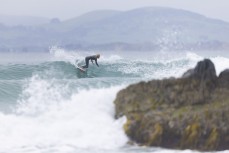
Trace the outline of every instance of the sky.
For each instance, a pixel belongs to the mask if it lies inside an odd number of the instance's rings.
[[[229,0],[0,0],[0,15],[18,15],[35,16],[51,18],[58,18],[64,20],[76,17],[88,12],[96,10],[102,10],[106,9],[119,10],[124,11],[142,7],[157,6],[168,7],[182,9],[187,10],[201,14],[208,17],[219,19],[229,22]]]

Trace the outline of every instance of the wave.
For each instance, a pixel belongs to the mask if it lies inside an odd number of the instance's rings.
[[[98,61],[100,67],[91,64],[86,73],[82,73],[76,68],[76,64],[84,64],[84,57],[90,53],[67,52],[63,50],[58,51],[52,50],[53,57],[49,60],[37,63],[15,64],[8,64],[0,65],[0,100],[1,108],[6,109],[3,105],[8,106],[11,102],[11,113],[0,112],[0,120],[1,124],[0,133],[0,138],[2,142],[0,150],[4,152],[25,152],[29,150],[29,152],[39,152],[43,150],[50,153],[52,149],[56,152],[65,152],[68,150],[86,152],[88,148],[93,150],[115,150],[125,146],[128,140],[122,129],[125,118],[118,120],[114,120],[114,106],[113,102],[117,92],[130,84],[151,79],[160,79],[171,76],[180,77],[186,70],[195,66],[196,62],[206,57],[191,52],[170,54],[164,52],[158,54],[148,55],[147,58],[143,58],[143,52],[139,55],[135,54],[133,58],[129,58],[129,55],[112,54],[104,53]],[[229,67],[229,58],[222,56],[211,56],[210,58],[215,63],[217,74],[226,67]]]
[[[26,100],[21,102],[15,114],[7,115],[0,113],[1,128],[0,129],[2,144],[0,150],[27,149],[32,147],[34,151],[41,149],[50,148],[50,146],[54,146],[57,150],[66,147],[70,146],[74,148],[109,149],[118,148],[126,144],[127,139],[122,129],[125,118],[118,120],[114,120],[114,107],[112,102],[115,97],[115,93],[123,87],[115,87],[103,89],[98,89],[82,90],[66,99],[60,94],[65,89],[54,88],[52,89],[44,88],[50,85],[46,82],[39,82],[35,87],[33,83],[27,89],[26,94],[31,96]]]
[[[18,97],[23,91],[26,82],[32,78],[38,78],[50,82],[54,82],[57,84],[68,84],[71,91],[77,91],[80,87],[84,89],[93,88],[111,87],[112,86],[133,83],[139,81],[153,79],[161,79],[171,77],[180,77],[186,70],[194,67],[198,61],[206,57],[191,52],[171,54],[165,52],[149,55],[144,57],[142,53],[136,53],[133,58],[129,58],[129,56],[104,53],[98,61],[100,68],[91,63],[86,73],[83,73],[76,68],[76,64],[83,65],[85,55],[80,53],[70,52],[63,50],[56,50],[51,53],[52,57],[51,60],[37,63],[13,64],[8,64],[0,65],[0,105],[5,102],[16,101]],[[209,57],[215,64],[216,69],[218,76],[220,72],[229,67],[229,58],[222,56],[211,56]]]

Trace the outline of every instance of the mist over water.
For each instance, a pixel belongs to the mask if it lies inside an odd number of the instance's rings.
[[[166,150],[158,148],[147,148],[127,145],[128,139],[124,133],[122,127],[126,119],[124,117],[118,120],[114,120],[114,106],[113,102],[118,91],[133,83],[155,79],[161,79],[171,77],[180,77],[186,70],[195,66],[198,61],[208,57],[214,62],[218,74],[224,69],[229,67],[229,57],[225,54],[212,55],[208,54],[203,55],[190,52],[160,52],[156,53],[144,52],[139,53],[135,52],[101,52],[101,57],[98,61],[99,67],[90,63],[87,73],[83,73],[77,70],[75,66],[84,64],[84,57],[93,54],[97,52],[85,52],[67,51],[63,49],[55,47],[51,49],[49,54],[42,54],[42,57],[37,53],[27,55],[30,58],[24,59],[25,55],[15,54],[13,59],[8,55],[3,55],[4,59],[0,64],[0,124],[0,137],[1,143],[0,148],[0,152],[6,152],[10,153],[19,152],[81,152],[85,153],[104,152],[135,152],[139,153],[150,152],[189,152],[193,153],[195,151],[188,151]]]

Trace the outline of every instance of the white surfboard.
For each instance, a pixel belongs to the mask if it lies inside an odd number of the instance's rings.
[[[77,65],[76,64],[76,68],[80,70],[82,72],[86,72],[86,70],[81,67]]]

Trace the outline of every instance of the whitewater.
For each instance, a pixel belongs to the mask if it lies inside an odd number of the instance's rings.
[[[210,58],[216,66],[217,75],[229,66],[229,53],[225,52],[206,52],[196,53],[188,51],[180,52],[111,52],[100,52],[101,56],[98,61],[99,67],[91,63],[86,73],[83,73],[76,69],[76,64],[83,65],[85,56],[95,54],[98,52],[86,51],[82,52],[65,50],[57,47],[52,47],[49,53],[1,53],[0,61],[0,153],[103,153],[141,153],[152,152],[159,153],[163,152],[170,153],[180,152],[185,153],[193,153],[198,151],[186,150],[173,150],[161,148],[130,145],[128,143],[128,139],[122,128],[127,118],[114,119],[115,110],[113,102],[116,96],[117,92],[131,84],[152,79],[160,79],[172,77],[178,78],[187,70],[194,67],[197,62],[205,58]],[[221,151],[227,153],[229,150]]]

